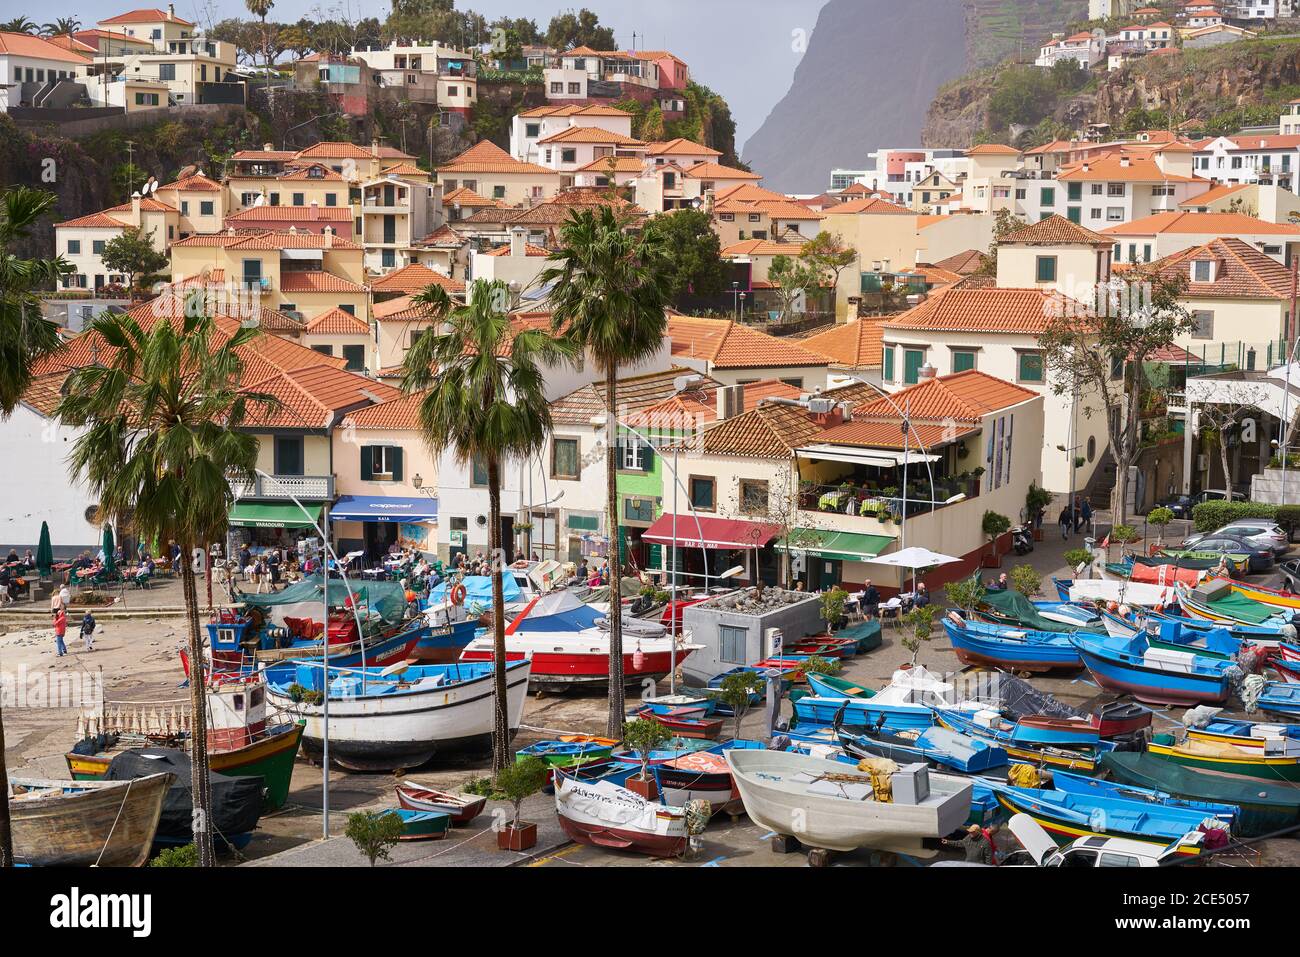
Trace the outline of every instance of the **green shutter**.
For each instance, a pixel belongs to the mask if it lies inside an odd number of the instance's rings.
[[[403,449],[398,446],[390,447],[392,479],[395,483],[403,480]]]
[[[360,466],[361,479],[367,481],[373,479],[373,460],[368,446],[362,446],[360,450],[361,461]]]

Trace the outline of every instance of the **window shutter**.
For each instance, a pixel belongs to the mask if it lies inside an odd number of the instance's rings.
[[[389,447],[391,462],[392,481],[399,482],[403,480],[403,449],[399,446]]]
[[[369,446],[362,446],[360,450],[361,459],[360,468],[361,479],[367,481],[373,479],[373,461]]]

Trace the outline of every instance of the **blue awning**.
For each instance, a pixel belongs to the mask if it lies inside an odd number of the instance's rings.
[[[411,522],[434,521],[437,516],[437,499],[422,497],[418,498],[373,496],[357,496],[345,495],[340,497],[330,510],[329,517],[335,520],[352,520],[366,522]]]

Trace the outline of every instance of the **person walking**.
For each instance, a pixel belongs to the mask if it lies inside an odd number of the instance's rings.
[[[94,634],[97,628],[97,623],[91,612],[88,609],[82,620],[80,628],[80,634],[87,652],[94,652],[93,644]]]
[[[56,644],[56,657],[64,657],[67,653],[65,642],[65,637],[67,625],[66,608],[61,605],[54,611],[53,622]]]

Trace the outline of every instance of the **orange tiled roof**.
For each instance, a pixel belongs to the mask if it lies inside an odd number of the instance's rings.
[[[964,283],[936,291],[920,304],[897,316],[886,319],[883,325],[885,329],[1039,334],[1047,328],[1051,317],[1059,313],[1059,298],[1050,290],[1005,288],[970,288]]]
[[[734,368],[824,366],[829,363],[826,357],[785,339],[773,336],[731,320],[714,320],[669,313],[668,330],[673,355],[707,360],[714,368]]]
[[[304,327],[306,332],[319,334],[350,335],[356,334],[363,335],[369,334],[371,328],[365,321],[340,308],[336,307],[309,320]]]
[[[850,369],[871,368],[880,367],[882,363],[882,318],[856,319],[801,340],[803,346],[826,356],[837,366]]]
[[[452,173],[457,174],[470,172],[485,173],[533,173],[559,176],[556,172],[540,165],[518,161],[512,157],[504,150],[487,140],[481,140],[438,169],[439,174]]]
[[[1218,237],[1205,245],[1184,250],[1161,259],[1147,267],[1163,277],[1172,278],[1176,276],[1189,280],[1180,295],[1186,297],[1291,299],[1291,270],[1238,237]],[[1191,263],[1208,260],[1215,263],[1214,282],[1205,283],[1191,281]]]
[[[1051,245],[1078,244],[1109,247],[1113,244],[1113,240],[1074,223],[1065,217],[1058,214],[1054,214],[1046,218],[1011,231],[1001,238],[1000,243],[1038,245]]]
[[[365,293],[366,287],[347,279],[322,270],[293,270],[281,272],[279,287],[283,293],[310,293],[314,292],[345,293]]]
[[[407,264],[372,281],[370,289],[374,292],[400,292],[406,294],[419,293],[431,284],[441,286],[449,292],[459,292],[464,290],[464,283],[458,280],[453,280],[421,263],[416,262]]]
[[[1107,235],[1199,234],[1224,236],[1233,235],[1277,235],[1300,236],[1300,226],[1288,223],[1283,224],[1273,223],[1238,213],[1163,212],[1107,228],[1102,232]]]

